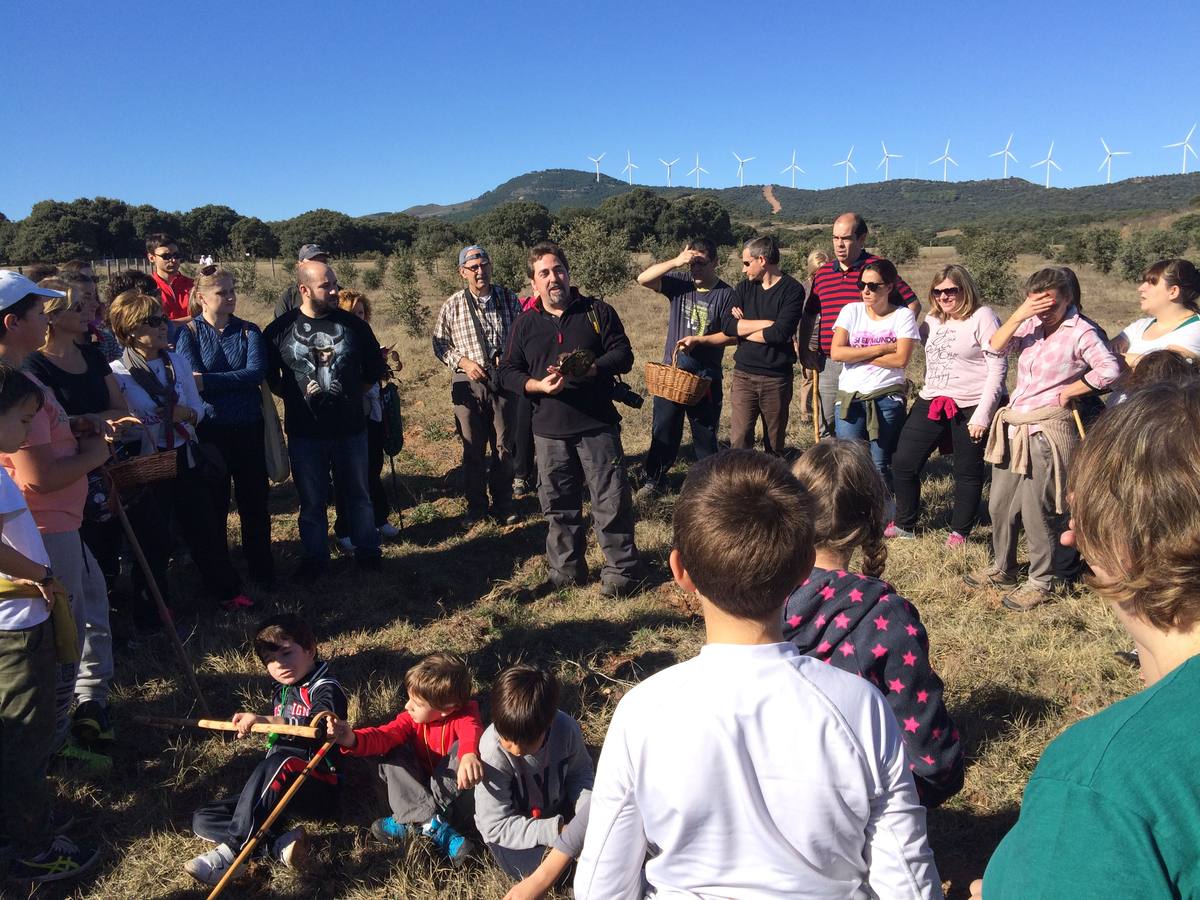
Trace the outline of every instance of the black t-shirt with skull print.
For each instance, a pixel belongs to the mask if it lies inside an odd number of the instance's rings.
[[[310,318],[296,308],[277,318],[263,332],[268,351],[267,379],[270,388],[284,400],[285,428],[289,436],[333,438],[355,434],[366,426],[364,394],[369,386],[383,379],[387,373],[380,346],[369,325],[351,313],[336,308],[321,318]]]

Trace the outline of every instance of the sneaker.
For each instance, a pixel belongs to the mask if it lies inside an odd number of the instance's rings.
[[[962,576],[964,582],[971,587],[1007,589],[1016,587],[1017,583],[1016,577],[1003,572],[997,572],[989,567]]]
[[[239,612],[254,609],[256,604],[252,599],[244,594],[240,593],[222,603],[222,607],[229,612]]]
[[[336,545],[341,552],[348,555],[353,555],[355,551],[355,546],[351,538],[347,536],[347,537],[336,538]]]
[[[48,848],[36,856],[14,860],[9,869],[7,880],[15,882],[31,882],[37,884],[74,878],[90,869],[99,859],[99,850],[93,846],[77,843],[63,835],[56,835]]]
[[[414,835],[417,829],[416,825],[397,821],[393,816],[376,819],[372,824],[370,830],[371,836],[380,842],[389,843],[404,842]]]
[[[648,480],[635,491],[633,497],[635,502],[642,503],[648,502],[654,500],[663,495],[667,492],[667,486],[663,481]]]
[[[513,499],[521,499],[532,493],[532,486],[529,480],[522,478],[514,478],[512,486]]]
[[[401,533],[400,529],[390,523],[386,522],[377,529],[381,540],[391,540],[397,538]]]
[[[309,842],[305,830],[300,826],[287,832],[274,840],[271,846],[271,857],[289,868],[302,871],[308,858]]]
[[[493,516],[497,522],[503,525],[512,525],[520,522],[520,516],[510,509],[502,508],[493,510]]]
[[[888,523],[884,531],[885,538],[893,539],[908,540],[916,539],[914,532],[904,529],[898,526],[893,521]]]
[[[1140,668],[1141,663],[1139,651],[1136,647],[1126,650],[1119,650],[1114,652],[1115,657],[1134,668]]]
[[[235,853],[225,844],[219,844],[217,847],[190,860],[184,865],[185,871],[200,883],[208,885],[215,885],[223,878],[235,859]],[[242,866],[234,877],[234,881],[241,878],[247,870]]]
[[[1051,591],[1039,587],[1027,581],[1015,590],[1003,598],[1003,605],[1008,609],[1021,612],[1029,611],[1047,602],[1052,596]]]
[[[54,771],[75,775],[85,778],[105,778],[112,774],[113,760],[108,755],[90,750],[73,743],[68,742],[62,746],[52,758],[51,765]]]
[[[956,549],[965,547],[967,544],[967,537],[957,532],[952,531],[947,538],[944,546],[949,549]]]
[[[455,867],[461,866],[474,849],[473,843],[458,832],[439,815],[435,815],[430,821],[421,827],[422,834],[427,835]]]
[[[87,746],[100,742],[111,743],[116,739],[109,717],[107,708],[95,700],[88,700],[79,704],[73,712],[71,730],[73,735],[80,744]]]

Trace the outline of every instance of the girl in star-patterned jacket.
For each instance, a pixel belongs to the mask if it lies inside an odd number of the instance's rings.
[[[792,471],[815,499],[816,562],[810,577],[790,595],[784,610],[784,635],[804,653],[871,681],[885,696],[901,726],[910,765],[921,800],[930,809],[957,793],[963,785],[964,762],[960,736],[943,703],[943,683],[929,662],[927,635],[915,606],[880,578],[886,563],[884,485],[862,442],[829,438],[819,442],[796,462]],[[863,575],[847,570],[854,549],[861,547]]]

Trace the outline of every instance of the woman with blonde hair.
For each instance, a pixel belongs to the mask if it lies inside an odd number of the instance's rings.
[[[888,537],[912,538],[920,512],[920,482],[922,470],[935,448],[953,447],[954,497],[947,547],[962,547],[976,521],[986,471],[983,456],[987,429],[1004,393],[1008,359],[990,348],[989,341],[1000,325],[998,317],[983,301],[968,269],[956,264],[943,267],[931,280],[930,310],[920,328],[925,350],[925,379],[901,433],[892,464],[896,501],[895,521],[888,528]]]
[[[813,389],[815,370],[801,367],[800,405],[802,419],[809,420],[812,415],[819,414],[819,409],[814,413],[813,402]],[[821,249],[814,249],[807,254],[806,263],[807,279],[805,285],[805,296],[811,295],[813,275],[829,260],[829,254]],[[819,350],[819,317],[816,325],[813,327],[809,350]],[[795,341],[798,358],[804,359],[803,349],[799,345],[799,331]]]

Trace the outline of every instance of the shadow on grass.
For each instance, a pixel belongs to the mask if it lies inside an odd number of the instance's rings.
[[[981,756],[983,750],[988,743],[1008,733],[1020,723],[1021,727],[1034,726],[1044,719],[1058,717],[1062,707],[1046,698],[1016,691],[994,684],[984,684],[952,709],[951,714],[961,734],[968,767]]]
[[[1019,810],[1011,809],[989,814],[979,814],[956,808],[941,807],[928,813],[928,824],[930,841],[941,879],[952,883],[946,895],[947,900],[968,900],[970,882],[982,877],[988,861],[1000,841],[1016,822]]]

